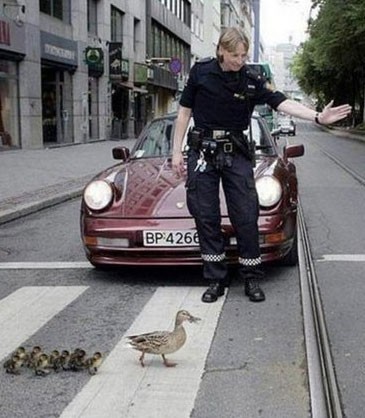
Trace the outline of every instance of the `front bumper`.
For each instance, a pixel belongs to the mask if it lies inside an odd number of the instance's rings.
[[[100,266],[104,265],[127,266],[148,265],[152,266],[187,265],[202,265],[199,246],[173,247],[143,247],[143,230],[147,229],[166,230],[179,229],[183,230],[196,229],[192,218],[182,219],[167,219],[159,220],[102,218],[98,217],[85,217],[82,213],[81,220],[81,236],[86,256],[93,265]],[[261,257],[263,262],[268,262],[282,259],[290,251],[293,244],[296,226],[296,211],[288,214],[284,217],[278,215],[259,218],[259,224]],[[226,240],[226,260],[228,264],[238,264],[238,254],[235,242],[234,232],[227,219],[222,219],[222,230]]]

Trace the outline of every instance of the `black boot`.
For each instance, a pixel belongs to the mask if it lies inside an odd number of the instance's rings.
[[[257,279],[251,278],[246,278],[244,283],[245,289],[245,294],[249,297],[250,301],[256,302],[260,302],[265,300],[265,295],[261,288],[260,287],[257,281]]]
[[[201,298],[203,302],[207,303],[211,303],[216,301],[220,296],[224,295],[224,285],[219,281],[213,281],[208,288],[204,293]]]

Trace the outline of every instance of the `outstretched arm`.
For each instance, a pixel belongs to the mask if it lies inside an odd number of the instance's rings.
[[[349,115],[352,109],[350,105],[346,104],[335,107],[333,107],[333,100],[323,108],[322,112],[317,112],[300,103],[293,100],[287,99],[278,106],[277,110],[296,117],[312,121],[315,121],[321,124],[327,125],[335,122],[344,118]]]

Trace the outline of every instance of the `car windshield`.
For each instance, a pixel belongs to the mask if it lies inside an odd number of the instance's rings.
[[[174,118],[161,118],[153,121],[148,125],[146,127],[142,133],[139,141],[133,155],[134,158],[151,157],[166,157],[171,155],[172,151],[172,135]],[[264,124],[260,124],[257,118],[252,118],[251,126],[253,139],[256,145],[256,155],[273,155],[275,151],[270,140],[270,135]],[[186,136],[183,143],[183,150],[187,151],[186,140]],[[245,133],[249,138],[249,129]]]
[[[134,152],[134,158],[149,157],[158,157],[169,156],[172,151],[172,135],[173,119],[167,118],[163,119],[158,119],[153,121],[144,129],[137,147]]]

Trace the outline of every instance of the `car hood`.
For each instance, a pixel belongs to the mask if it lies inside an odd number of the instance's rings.
[[[105,178],[114,183],[117,193],[117,197],[114,205],[110,208],[109,213],[110,216],[129,218],[181,218],[185,217],[190,218],[186,202],[186,191],[185,187],[186,177],[179,178],[172,172],[171,159],[167,158],[148,158],[132,160],[125,164],[113,167],[99,175],[98,178]],[[270,159],[260,159],[255,170],[255,176],[260,175],[272,170],[272,158]],[[221,189],[221,212],[223,216],[227,216],[227,212],[224,195]]]

